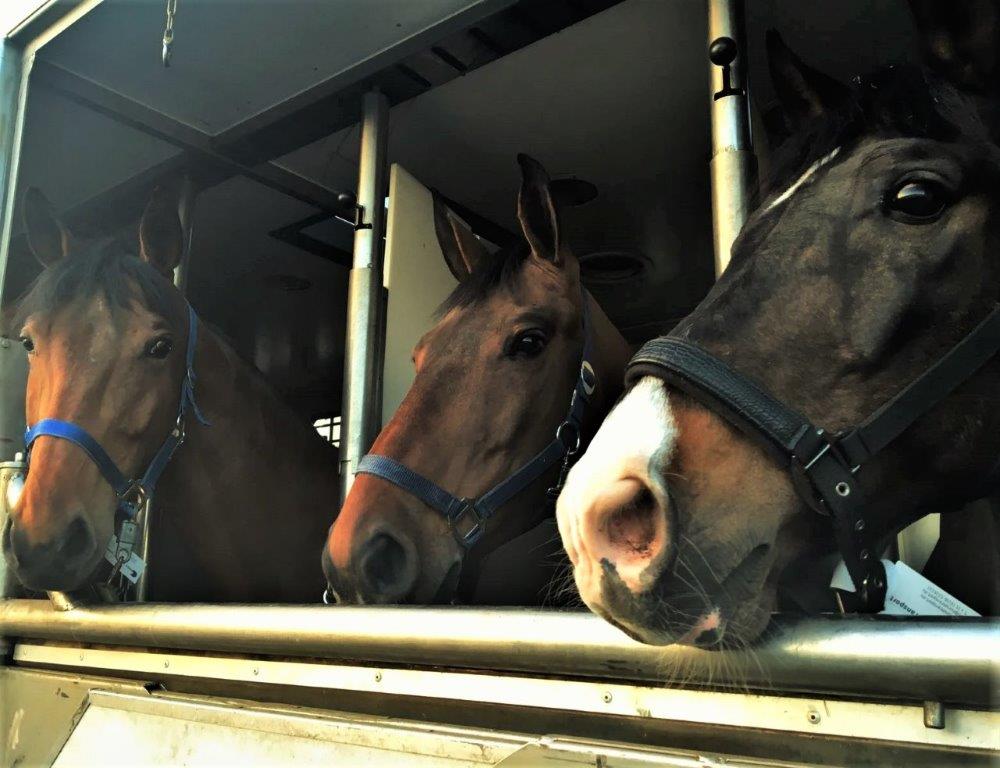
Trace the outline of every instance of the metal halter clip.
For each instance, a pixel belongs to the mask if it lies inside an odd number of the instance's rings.
[[[129,486],[118,497],[121,502],[131,505],[137,511],[145,504],[148,498],[147,493],[140,480],[133,480]]]
[[[563,445],[566,451],[567,455],[575,455],[579,450],[581,443],[581,438],[580,429],[571,421],[564,421],[557,428],[556,433],[556,437]]]

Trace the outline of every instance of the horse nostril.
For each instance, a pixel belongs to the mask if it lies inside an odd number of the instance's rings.
[[[360,562],[360,573],[363,581],[378,600],[389,602],[403,600],[412,590],[417,577],[414,549],[395,535],[382,531],[371,537],[362,548]]]
[[[96,546],[94,533],[88,522],[82,517],[76,517],[67,527],[62,539],[58,545],[58,558],[68,567],[89,559],[92,555]]]
[[[618,548],[635,555],[648,557],[656,535],[656,519],[658,508],[654,497],[648,487],[641,485],[635,493],[609,514],[606,523],[608,540]]]
[[[662,554],[669,556],[673,549],[670,539],[668,518],[671,511],[663,506],[647,483],[635,477],[625,477],[608,484],[595,497],[581,522],[580,533],[583,549],[595,563],[607,562],[612,565],[630,588],[638,588],[642,571]]]

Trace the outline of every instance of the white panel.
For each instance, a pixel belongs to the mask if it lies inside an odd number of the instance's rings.
[[[520,745],[515,742],[484,737],[477,732],[423,726],[417,723],[410,726],[364,717],[350,718],[244,705],[236,706],[202,697],[155,697],[121,696],[92,691],[91,702],[53,764],[55,768],[75,766],[183,766],[188,767],[301,765],[394,767],[451,766],[458,768],[495,764]]]
[[[445,263],[434,231],[433,202],[431,192],[399,165],[393,164],[390,170],[389,204],[385,256],[384,279],[388,292],[383,390],[382,423],[387,423],[398,407],[413,381],[412,350],[424,333],[434,325],[436,310],[457,284]]]

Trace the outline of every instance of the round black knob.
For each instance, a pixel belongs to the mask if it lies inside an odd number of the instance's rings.
[[[350,192],[339,192],[336,196],[337,202],[346,207],[356,205],[356,196]]]
[[[722,67],[728,66],[735,60],[737,53],[737,44],[732,38],[724,36],[716,39],[709,45],[709,57],[711,62],[716,65]]]

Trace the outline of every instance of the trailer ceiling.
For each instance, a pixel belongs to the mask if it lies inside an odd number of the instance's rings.
[[[597,185],[599,199],[567,215],[568,240],[578,253],[630,250],[650,260],[646,280],[593,286],[615,320],[638,339],[655,333],[698,301],[711,282],[706,4],[689,0],[556,0],[528,3],[509,0],[343,0],[335,5],[317,0],[262,0],[240,3],[179,0],[173,67],[164,70],[158,56],[165,11],[160,0],[108,0],[40,52],[20,182],[42,185],[61,211],[108,216],[116,226],[133,223],[152,184],[184,163],[229,156],[281,182],[270,187],[238,177],[201,196],[196,224],[192,299],[205,316],[221,324],[248,357],[281,362],[294,354],[267,345],[289,338],[316,352],[312,372],[271,371],[289,392],[314,392],[337,377],[342,350],[308,334],[302,319],[273,317],[264,343],[248,330],[256,308],[274,306],[275,275],[303,278],[312,284],[308,315],[319,319],[324,306],[342,303],[346,269],[269,235],[320,212],[335,190],[354,188],[358,137],[352,99],[379,76],[392,93],[390,158],[451,198],[509,230],[515,230],[516,152],[537,155],[555,176],[578,176]],[[810,63],[843,79],[882,63],[907,57],[913,48],[911,26],[903,0],[850,0],[824,4],[781,0],[746,0],[752,91],[758,107],[772,101],[761,44],[766,27],[776,27]],[[210,162],[214,185],[241,173]],[[442,43],[469,72],[463,75],[433,48]],[[23,255],[12,279],[25,283],[31,272]],[[292,201],[276,191],[283,183],[304,192]],[[328,330],[343,327],[340,314],[317,322]],[[340,393],[332,391],[325,410],[335,410]]]

